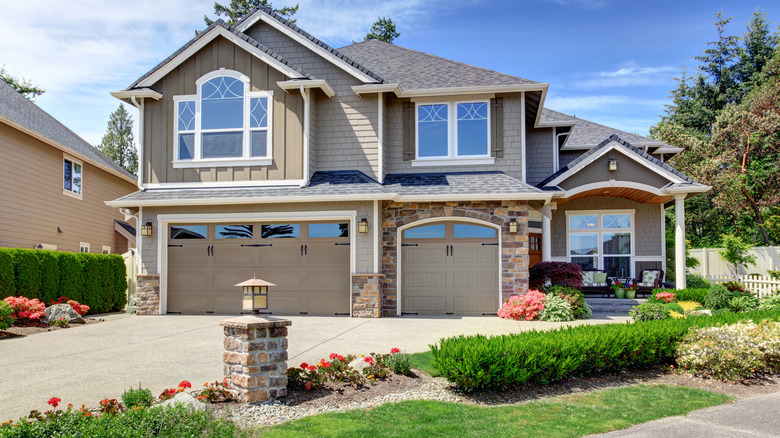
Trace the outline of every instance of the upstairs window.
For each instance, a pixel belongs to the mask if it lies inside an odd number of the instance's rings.
[[[63,194],[74,195],[80,198],[82,194],[82,163],[71,158],[65,157],[63,160]]]
[[[479,101],[432,103],[418,103],[416,107],[417,139],[416,158],[421,161],[428,160],[470,159],[490,158],[490,110],[489,100]]]
[[[249,91],[249,78],[237,72],[222,69],[205,75],[197,81],[198,94],[194,95],[174,97],[176,117],[175,134],[174,167],[196,167],[240,165],[271,165],[271,146],[272,93],[263,91]]]

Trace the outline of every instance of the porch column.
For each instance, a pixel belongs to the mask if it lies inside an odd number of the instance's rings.
[[[675,194],[675,249],[676,289],[686,289],[686,280],[685,231],[685,220],[684,201],[687,194]]]
[[[542,216],[542,261],[551,261],[551,209],[549,205],[545,205],[541,210]]]

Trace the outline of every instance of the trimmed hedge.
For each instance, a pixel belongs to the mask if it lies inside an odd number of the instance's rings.
[[[111,255],[8,248],[0,248],[0,299],[10,296],[23,296],[31,299],[36,298],[47,304],[51,301],[63,296],[89,306],[91,313],[100,313],[121,310],[126,302],[126,270],[124,261],[120,255]]]
[[[737,314],[731,313],[708,317],[704,316],[635,323],[568,327],[546,332],[535,331],[492,337],[482,335],[457,337],[441,340],[439,345],[432,345],[433,365],[445,377],[467,392],[478,390],[505,389],[526,383],[546,384],[572,376],[585,376],[628,369],[636,369],[664,363],[673,363],[677,344],[688,332],[690,327],[702,327],[733,323],[746,320],[757,322],[764,320],[780,320],[780,310],[770,310]]]

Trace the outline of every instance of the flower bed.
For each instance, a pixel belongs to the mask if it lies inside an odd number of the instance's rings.
[[[327,360],[323,358],[315,364],[302,363],[297,367],[289,367],[287,373],[288,385],[295,389],[303,389],[307,391],[320,388],[329,383],[346,383],[357,389],[369,384],[373,384],[376,379],[386,379],[392,372],[406,375],[410,374],[410,357],[397,348],[392,348],[390,354],[378,354],[372,353],[368,356],[362,355],[358,356],[351,354],[345,356],[335,353],[331,353]]]
[[[497,313],[500,318],[529,321],[533,320],[552,321],[570,321],[576,319],[586,319],[591,317],[591,308],[585,301],[583,293],[576,289],[567,287],[552,286],[546,294],[536,290],[530,290],[526,294],[513,296],[506,300]]]

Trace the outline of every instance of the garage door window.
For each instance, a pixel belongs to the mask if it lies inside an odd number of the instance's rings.
[[[496,238],[496,229],[494,228],[475,225],[463,224],[454,224],[454,238]]]
[[[313,238],[328,238],[349,237],[348,223],[329,223],[325,224],[309,224],[309,230],[308,237]]]
[[[445,236],[446,227],[445,224],[438,224],[434,225],[422,226],[418,227],[409,229],[404,231],[404,238],[409,239],[424,239],[428,238],[431,239],[444,238]]]
[[[215,237],[218,239],[249,239],[253,238],[253,225],[217,225],[215,231]]]
[[[276,224],[274,225],[262,225],[261,230],[261,238],[300,238],[300,224]]]
[[[207,231],[208,227],[204,225],[199,225],[195,226],[171,226],[171,239],[207,239]]]

